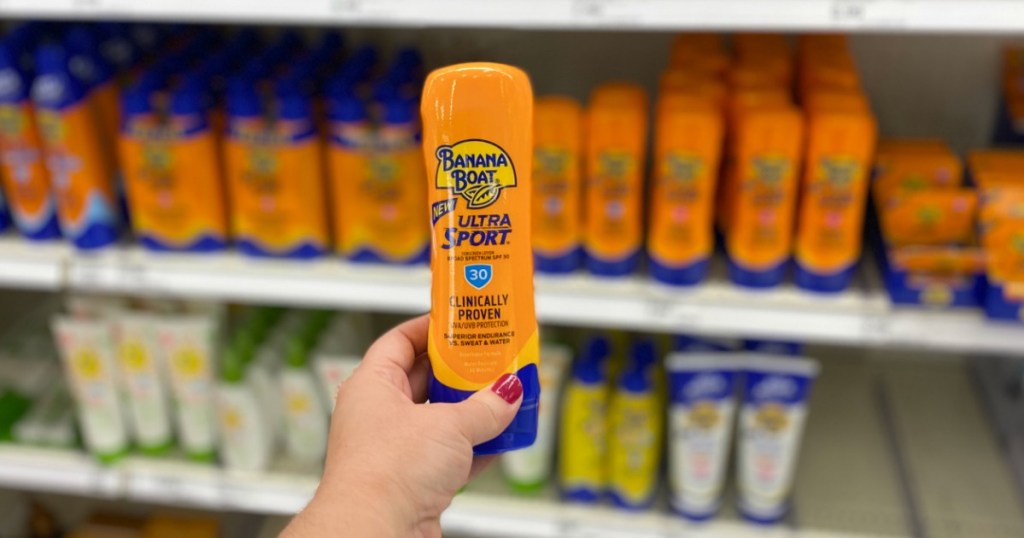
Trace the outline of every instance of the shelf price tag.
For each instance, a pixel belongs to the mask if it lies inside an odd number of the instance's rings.
[[[650,8],[642,3],[631,0],[571,0],[570,7],[570,17],[582,23],[615,24],[629,24],[642,20],[643,11]]]
[[[830,6],[830,10],[827,16],[830,23],[837,26],[848,27],[899,27],[906,26],[909,12],[914,0],[833,0]]]
[[[653,325],[671,329],[676,331],[683,330],[691,330],[698,326],[700,319],[699,308],[695,305],[684,302],[678,299],[666,298],[651,299],[647,306],[647,316]]]

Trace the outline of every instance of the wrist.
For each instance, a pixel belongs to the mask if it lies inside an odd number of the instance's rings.
[[[326,473],[306,511],[318,519],[330,519],[333,528],[345,528],[353,536],[409,536],[417,524],[416,515],[412,509],[415,504],[402,500],[406,493],[400,484],[385,476],[367,476],[363,473],[349,472],[342,474],[343,478],[330,479]]]

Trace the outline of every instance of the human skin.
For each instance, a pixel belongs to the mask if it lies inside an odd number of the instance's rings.
[[[494,438],[511,423],[522,401],[522,382],[512,374],[500,377],[490,389],[481,390],[463,402],[426,404],[429,369],[427,350],[428,316],[423,316],[402,323],[378,339],[367,351],[362,362],[351,377],[339,385],[331,425],[323,476],[314,497],[281,534],[282,538],[356,537],[441,537],[440,516],[455,495],[472,477],[487,466],[495,457],[473,457],[473,446]]]

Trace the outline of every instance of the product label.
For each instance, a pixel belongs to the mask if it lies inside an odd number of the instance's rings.
[[[727,243],[729,254],[735,261],[751,268],[769,268],[781,263],[789,256],[792,238],[792,228],[796,198],[795,193],[796,181],[794,160],[790,156],[782,154],[762,154],[737,164],[737,187],[735,208],[730,212],[731,222]]]
[[[822,273],[840,271],[855,263],[860,254],[866,185],[866,169],[863,163],[849,156],[823,156],[817,163],[810,165],[804,185],[795,250],[796,259],[803,267]]]
[[[226,144],[228,183],[230,188],[232,212],[232,228],[240,241],[244,241],[269,254],[281,255],[300,250],[325,250],[328,243],[325,196],[322,174],[322,157],[319,139],[308,121],[282,121],[268,129],[264,120],[233,119]]]
[[[166,248],[187,248],[205,241],[223,242],[227,240],[227,226],[223,184],[220,176],[216,142],[208,128],[187,125],[184,120],[169,126],[158,124],[156,116],[142,116],[132,120],[120,139],[121,151],[129,200],[132,211],[132,225],[138,235]]]
[[[656,164],[657,175],[651,200],[651,228],[648,246],[650,254],[662,263],[678,266],[696,262],[708,257],[713,247],[712,223],[711,214],[716,171],[710,168],[715,164],[707,162],[700,154],[684,152],[668,152]]]
[[[529,192],[519,192],[516,166],[507,152],[496,144],[484,140],[471,139],[436,147],[431,214],[433,229],[433,278],[432,309],[446,313],[432,318],[431,345],[440,353],[430,353],[442,360],[433,362],[433,374],[446,385],[461,390],[477,390],[506,372],[515,372],[527,364],[536,363],[539,354],[532,291],[532,253],[529,241]]]
[[[609,455],[609,489],[624,501],[632,505],[641,505],[651,501],[656,490],[661,448],[661,407],[658,396],[654,393],[634,393],[620,389],[613,397],[609,417],[611,429]]]
[[[422,155],[413,133],[407,133],[399,144],[386,143],[385,135],[371,136],[369,142],[361,146],[341,143],[338,136],[333,137],[329,148],[331,192],[336,210],[332,214],[336,247],[342,255],[359,258],[368,255],[383,261],[400,263],[417,258],[429,246],[429,231],[426,206],[427,184]]]
[[[561,482],[564,488],[583,488],[602,492],[607,479],[606,460],[608,421],[608,391],[604,384],[584,385],[570,383],[566,390],[561,430],[559,467],[561,471]]]
[[[534,155],[532,213],[533,217],[532,230],[534,251],[546,256],[557,256],[571,252],[579,246],[581,211],[581,196],[580,165],[578,157],[566,149],[550,146],[535,148]]]
[[[973,237],[977,204],[977,196],[973,189],[947,189],[920,192],[890,199],[880,210],[880,218],[883,236],[887,244],[892,246],[911,245],[928,245],[966,243]]]
[[[641,244],[641,227],[642,191],[641,172],[638,157],[631,152],[608,149],[598,152],[593,160],[587,191],[586,229],[586,247],[589,254],[611,261],[620,260],[634,253]]]
[[[63,233],[73,240],[86,236],[91,229],[98,227],[116,227],[119,220],[114,189],[114,167],[101,143],[102,137],[98,135],[92,111],[86,100],[59,110],[37,110],[40,131],[45,145],[46,164],[57,199],[57,207]]]
[[[49,179],[42,150],[42,144],[31,104],[27,101],[16,104],[0,104],[0,163],[3,169],[2,178],[10,209],[19,228],[30,237],[40,232],[56,218],[56,205],[50,189]]]

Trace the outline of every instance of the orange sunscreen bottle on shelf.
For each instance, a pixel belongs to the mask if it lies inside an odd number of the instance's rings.
[[[656,113],[653,174],[649,211],[649,232],[647,246],[652,278],[673,285],[692,285],[703,281],[714,246],[712,213],[724,131],[722,111],[714,102],[685,94],[669,93],[660,97]]]
[[[734,171],[734,198],[729,217],[730,221],[726,235],[726,250],[728,257],[730,278],[735,283],[745,287],[766,288],[779,285],[784,277],[791,252],[798,187],[798,172],[803,141],[803,127],[801,113],[793,107],[774,107],[741,112],[735,139]]]
[[[569,273],[579,268],[581,257],[581,219],[582,177],[581,162],[583,113],[579,103],[572,98],[561,96],[547,96],[536,99],[534,121],[534,150],[532,226],[534,258],[537,271],[547,273]]]
[[[643,186],[647,128],[647,111],[646,96],[639,86],[622,83],[610,83],[598,87],[592,93],[586,123],[586,201],[584,239],[587,269],[593,274],[605,276],[624,276],[634,272],[639,264],[642,239]]]
[[[432,286],[428,351],[433,373],[428,392],[431,402],[460,402],[508,373],[518,375],[523,385],[523,400],[516,418],[501,435],[474,448],[476,454],[495,454],[531,445],[536,437],[540,387],[538,377],[539,347],[534,302],[531,230],[531,182],[533,147],[533,97],[529,79],[523,71],[507,65],[488,63],[469,63],[450,66],[431,73],[424,86],[421,108],[423,124],[423,150],[428,179],[432,245],[431,254]]]
[[[861,253],[864,217],[868,186],[868,176],[876,134],[875,119],[865,111],[831,109],[820,111],[811,109],[806,123],[807,141],[797,231],[794,245],[795,281],[800,288],[820,292],[840,292],[848,287]]]

